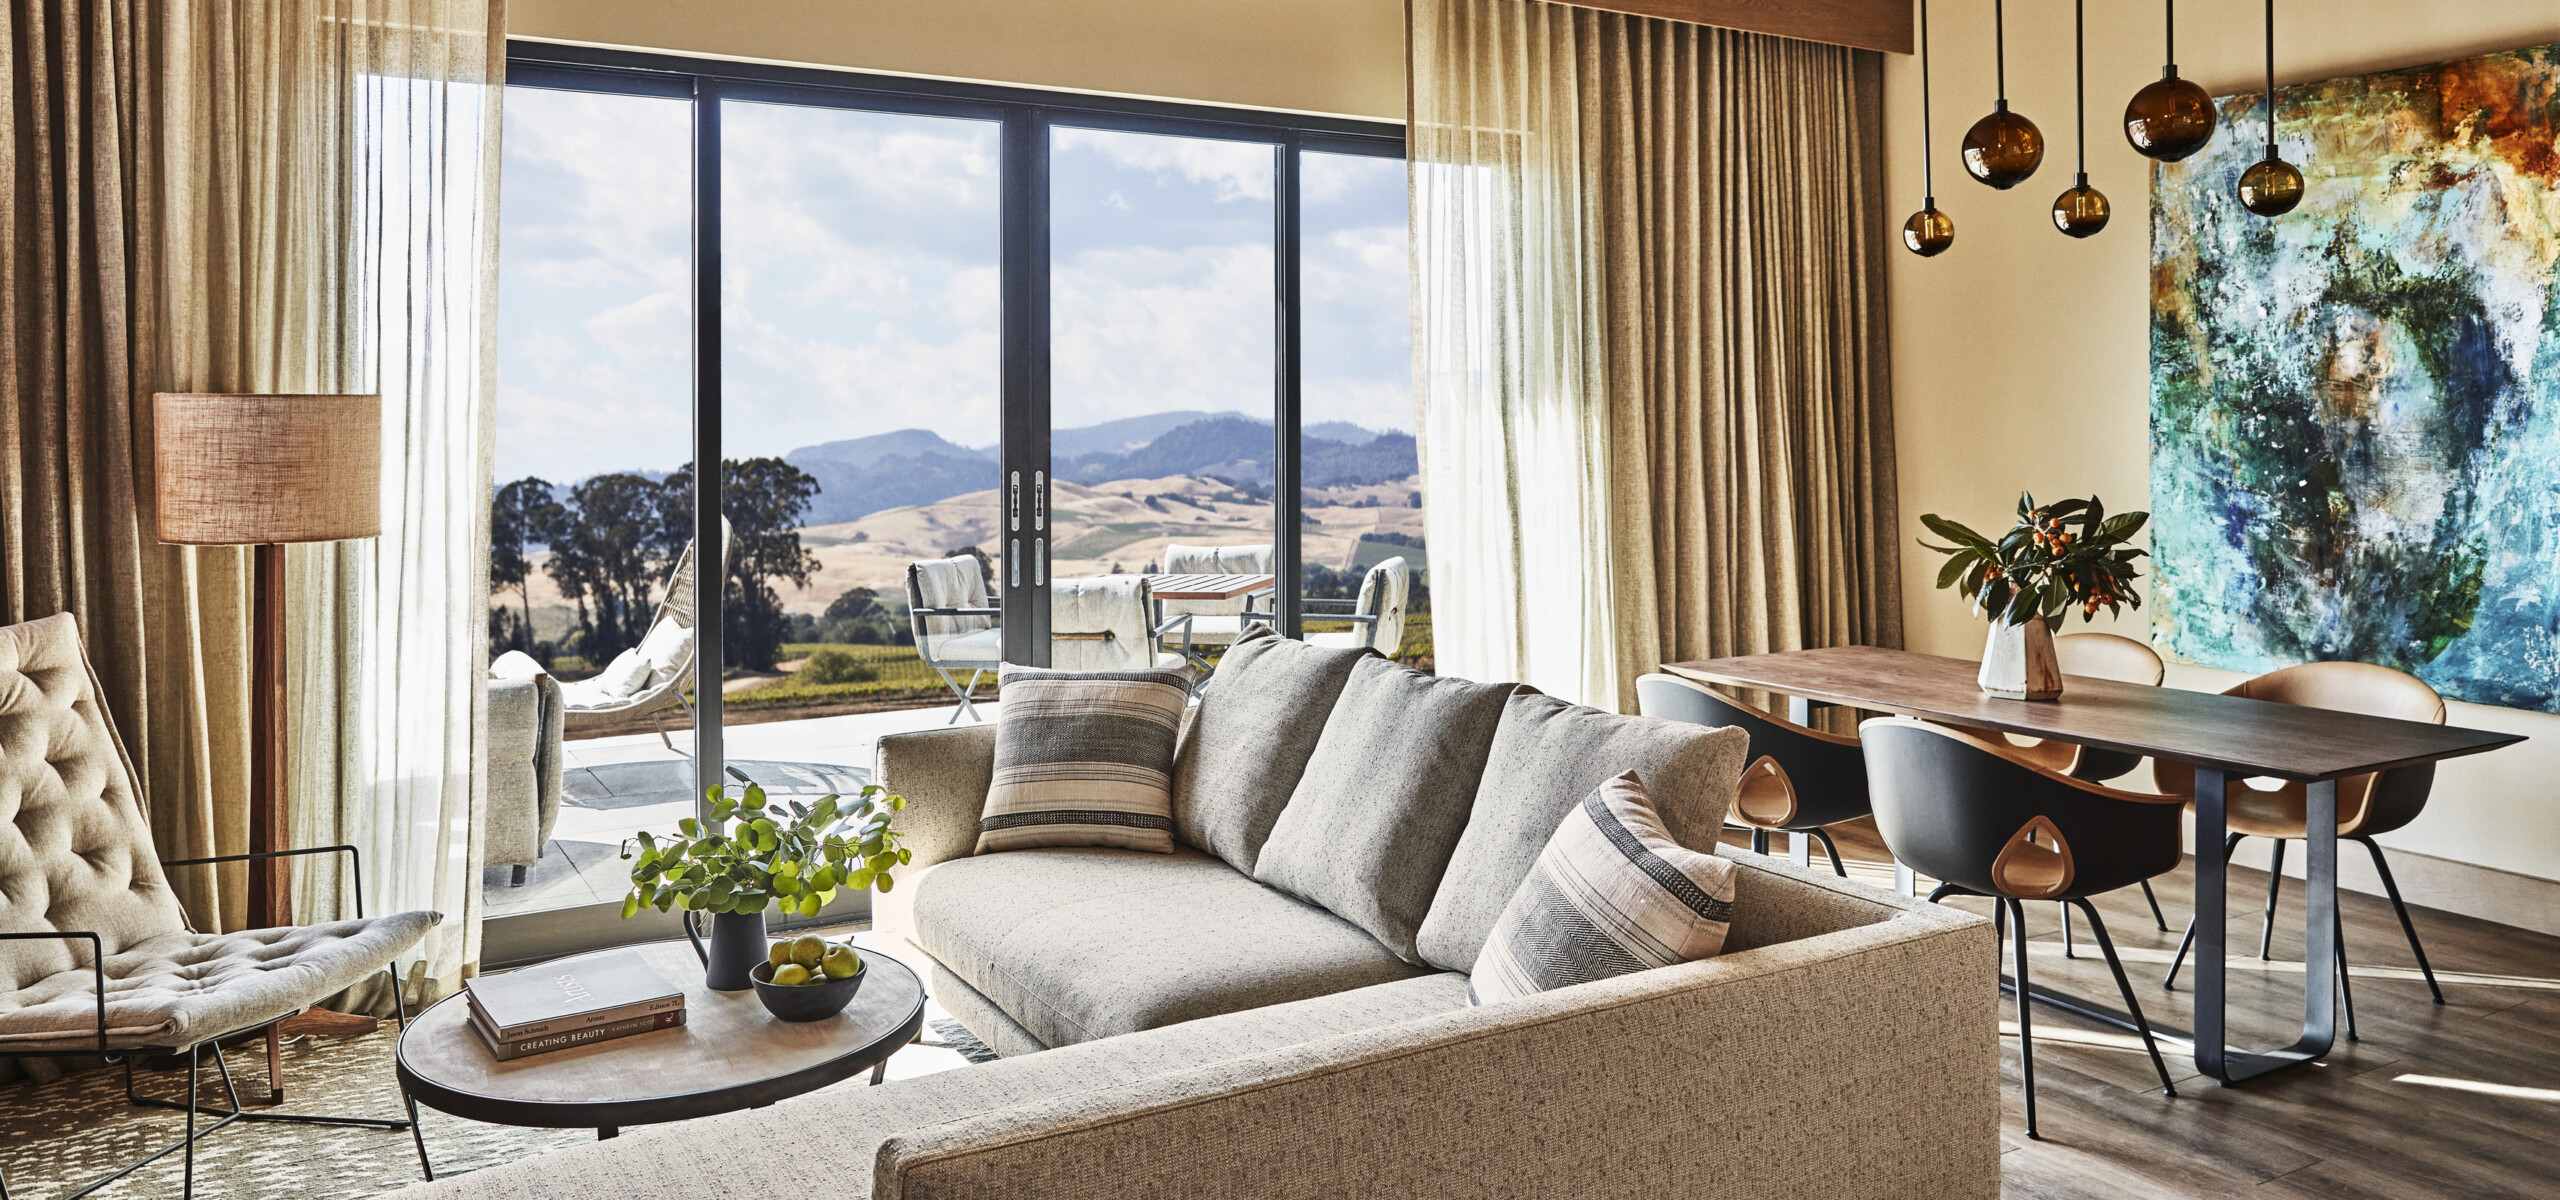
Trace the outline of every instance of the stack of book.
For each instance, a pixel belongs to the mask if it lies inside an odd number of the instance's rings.
[[[680,1026],[686,1021],[685,994],[647,965],[637,952],[625,952],[469,979],[466,985],[471,1024],[499,1061]]]

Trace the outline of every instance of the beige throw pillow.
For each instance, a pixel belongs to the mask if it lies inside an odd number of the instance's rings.
[[[1076,673],[1007,666],[1000,676],[1002,707],[996,733],[995,766],[975,853],[1046,847],[1099,846],[1168,853],[1172,850],[1171,774],[1177,733],[1188,694],[1188,672],[1179,669]]]

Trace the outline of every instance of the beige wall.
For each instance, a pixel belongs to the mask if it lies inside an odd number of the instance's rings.
[[[2158,74],[2162,53],[2159,4],[2088,4],[2091,179],[2116,205],[2113,225],[2085,243],[2060,236],[2048,221],[2051,199],[2070,185],[2073,155],[2069,4],[2010,6],[2009,67],[2011,106],[2037,120],[2050,139],[2046,163],[2031,181],[1999,193],[1963,177],[1954,150],[1965,129],[1993,102],[1991,4],[1933,5],[1936,192],[1959,231],[1954,247],[1933,261],[1895,253],[1890,288],[1902,510],[1913,534],[1923,511],[1981,524],[2005,523],[2021,487],[2054,497],[2098,492],[2115,510],[2146,506],[2147,488],[2148,172],[2116,125],[2125,99]],[[2532,743],[2445,768],[2426,816],[2386,842],[2396,849],[2560,880],[2560,717],[2456,704],[2455,723],[2527,733]],[[2560,40],[2560,0],[2284,0],[2278,6],[2278,79],[2307,80]],[[2180,5],[2181,72],[2218,94],[2254,87],[2262,70],[2262,19],[2257,5]],[[1912,647],[1956,656],[1978,653],[1982,629],[1950,594],[1933,590],[1936,556],[1920,550],[1906,557],[1905,594]],[[1891,205],[1897,222],[1921,203],[1918,60],[1899,57],[1888,64]],[[2206,688],[2237,676],[2173,667],[2172,683]],[[2145,636],[2139,615],[2121,632]],[[2478,879],[2445,887],[2495,887]],[[2556,908],[2534,924],[2560,922]]]
[[[528,38],[1402,121],[1405,108],[1401,0],[509,0],[509,33]]]

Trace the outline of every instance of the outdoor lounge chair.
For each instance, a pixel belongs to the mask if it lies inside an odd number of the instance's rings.
[[[983,674],[1002,666],[1002,636],[995,620],[1002,612],[989,604],[983,567],[975,556],[961,556],[911,564],[906,578],[911,625],[918,654],[938,675],[959,701],[949,723],[956,723],[962,713],[980,721],[973,704],[974,689]],[[969,682],[964,686],[953,677],[953,671],[969,671]]]
[[[1182,667],[1187,659],[1182,654],[1164,649],[1161,638],[1169,631],[1177,631],[1187,618],[1174,617],[1161,630],[1152,625],[1153,600],[1145,576],[1114,575],[1054,582],[1051,595],[1051,667],[1057,670],[1108,671]]]
[[[1392,658],[1401,644],[1411,578],[1405,558],[1392,556],[1367,571],[1356,599],[1302,599],[1302,619],[1327,621],[1346,620],[1354,623],[1351,630],[1309,633],[1304,638],[1309,645],[1339,648],[1373,648]],[[1347,614],[1322,611],[1317,606],[1349,608]]]
[[[406,1120],[244,1111],[221,1050],[221,1040],[267,1029],[379,971],[389,971],[396,1003],[400,978],[393,964],[443,918],[432,910],[363,918],[361,870],[355,847],[345,845],[166,861],[158,860],[143,796],[84,651],[74,616],[66,613],[0,629],[0,800],[15,835],[0,857],[0,994],[0,1055],[98,1058],[125,1066],[128,1103],[186,1112],[186,1135],[89,1185],[93,1189],[177,1150],[185,1153],[185,1194],[192,1195],[195,1141],[239,1120],[344,1125],[412,1132],[426,1161],[413,1104]],[[309,926],[210,934],[194,932],[164,870],[295,855],[347,854],[355,883],[357,918]],[[185,1056],[187,1067],[184,1102],[134,1094],[133,1062],[155,1056]],[[218,1067],[230,1107],[204,1109],[198,1088],[201,1058],[209,1054]],[[199,1111],[219,1118],[199,1129]]]
[[[665,583],[652,623],[639,646],[624,651],[594,677],[560,684],[565,729],[572,732],[639,714],[661,719],[668,708],[685,708],[690,726],[691,702],[688,696],[695,657],[694,623],[696,546],[688,542]],[[524,678],[543,669],[529,657],[512,650],[491,665],[492,673],[508,678]],[[723,519],[723,569],[731,537],[731,526]],[[658,734],[671,751],[675,749],[660,722]]]

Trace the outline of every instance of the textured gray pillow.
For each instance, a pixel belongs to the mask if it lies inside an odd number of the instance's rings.
[[[1500,916],[1566,813],[1608,779],[1631,769],[1640,775],[1668,833],[1680,846],[1712,851],[1744,765],[1748,736],[1741,730],[1614,714],[1535,694],[1523,694],[1508,701],[1469,817],[1416,939],[1423,962],[1450,970],[1471,970]]]
[[[1174,831],[1180,841],[1218,856],[1239,871],[1250,873],[1275,821],[1297,784],[1354,663],[1370,652],[1362,650],[1320,649],[1273,634],[1266,625],[1254,625],[1226,653],[1200,698],[1175,758],[1173,782]]]
[[[1407,961],[1419,962],[1415,938],[1467,820],[1506,703],[1519,686],[1434,677],[1373,656],[1356,663],[1288,804],[1276,820],[1253,872],[1257,880],[1316,904],[1362,928]]]

